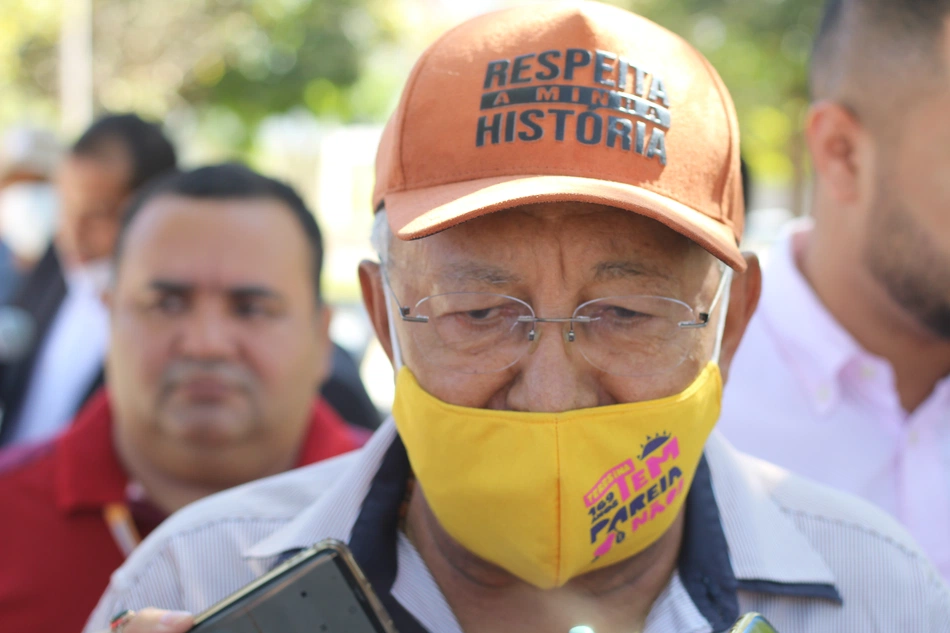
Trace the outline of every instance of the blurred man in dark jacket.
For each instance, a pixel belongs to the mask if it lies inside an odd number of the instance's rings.
[[[55,239],[34,269],[18,288],[11,303],[29,316],[29,327],[7,332],[6,337],[30,339],[23,341],[5,341],[0,367],[0,446],[41,440],[64,428],[91,392],[102,383],[102,364],[108,339],[108,317],[100,297],[107,284],[109,262],[124,209],[133,195],[144,183],[176,167],[176,151],[157,124],[147,122],[133,114],[105,116],[94,123],[74,144],[58,169],[56,184],[60,200],[60,222]]]

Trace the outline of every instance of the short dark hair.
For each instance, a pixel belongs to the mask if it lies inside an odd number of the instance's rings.
[[[136,114],[129,113],[103,116],[93,123],[72,146],[71,151],[72,155],[95,158],[103,153],[109,145],[118,142],[126,148],[132,161],[129,188],[134,191],[155,178],[176,168],[177,160],[176,151],[159,124],[145,121]]]
[[[940,50],[944,28],[944,19],[950,12],[950,0],[827,0],[814,44],[810,67],[810,84],[813,98],[840,98],[865,101],[852,93],[880,83],[871,73],[879,72],[883,64],[905,71],[893,74],[899,79],[919,68],[930,70],[944,68]],[[879,100],[882,93],[887,91],[880,91],[874,99]],[[906,63],[909,57],[916,63]]]
[[[745,214],[748,214],[750,205],[751,192],[752,186],[751,176],[748,165],[744,158],[740,156],[741,187],[743,194],[744,206]]]
[[[124,215],[117,239],[114,257],[114,266],[118,268],[129,228],[148,202],[162,196],[175,196],[209,200],[242,199],[267,199],[281,202],[293,215],[302,229],[311,251],[311,268],[315,298],[319,304],[321,300],[321,277],[323,258],[323,245],[321,232],[314,216],[294,189],[287,184],[260,174],[240,163],[224,163],[167,175],[143,190],[133,201]]]

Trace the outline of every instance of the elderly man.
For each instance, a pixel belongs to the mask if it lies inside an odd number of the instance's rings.
[[[115,569],[144,536],[175,510],[210,493],[355,449],[362,438],[313,394],[329,371],[328,309],[320,302],[321,235],[313,217],[292,189],[240,166],[224,165],[173,176],[145,194],[130,210],[118,238],[114,287],[110,290],[111,342],[107,362],[108,388],[93,397],[64,436],[27,452],[0,458],[0,503],[6,519],[0,522],[0,617],[4,631],[58,632],[80,630]]]
[[[723,431],[738,447],[802,474],[868,499],[902,521],[946,579],[950,579],[950,225],[948,221],[950,156],[944,150],[950,125],[950,1],[834,0],[828,3],[814,51],[810,76],[814,101],[805,130],[815,169],[813,218],[790,227],[770,263],[763,300],[736,359],[724,402]],[[876,90],[880,78],[887,78],[889,89]]]
[[[127,633],[185,631],[193,614],[247,583],[290,553],[328,536],[347,541],[401,633],[564,632],[583,624],[598,632],[724,631],[744,610],[762,611],[780,630],[864,633],[870,629],[950,631],[950,593],[901,528],[866,505],[740,455],[715,433],[723,377],[757,301],[760,277],[756,261],[738,252],[742,213],[737,127],[731,99],[711,65],[680,38],[624,10],[589,2],[526,6],[473,19],[440,38],[418,61],[381,143],[377,160],[376,241],[382,263],[363,263],[360,272],[366,306],[398,373],[393,417],[359,453],[211,499],[172,518],[119,570],[85,630],[100,631],[121,611],[115,626]]]

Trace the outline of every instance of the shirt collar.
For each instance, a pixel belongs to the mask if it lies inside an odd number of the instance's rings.
[[[797,256],[812,230],[813,223],[809,217],[789,223],[775,247],[765,272],[760,308],[766,326],[769,330],[816,411],[822,414],[829,412],[840,396],[840,375],[849,363],[862,354],[861,347],[826,309],[798,267]]]
[[[129,478],[115,452],[112,434],[112,413],[107,390],[99,389],[82,408],[73,424],[55,441],[56,461],[55,481],[57,506],[65,512],[87,509],[100,509],[111,503],[127,502]],[[324,400],[316,400],[311,410],[310,422],[296,465],[300,466],[313,463],[358,448],[359,438]]]
[[[85,509],[100,509],[108,504],[124,501],[128,482],[127,474],[115,454],[112,435],[112,416],[107,391],[99,390],[81,410],[75,422],[55,441],[56,463],[55,482],[57,505],[61,510],[68,512]]]
[[[67,268],[64,273],[70,291],[78,291],[86,293],[97,298],[108,288],[112,265],[109,258],[104,258]]]
[[[706,445],[705,455],[709,463],[715,497],[714,502],[720,510],[722,529],[728,548],[732,568],[740,588],[767,593],[841,601],[831,569],[807,539],[785,515],[773,499],[773,490],[782,485],[790,475],[781,468],[742,454],[732,447],[718,431],[714,431]]]
[[[755,482],[755,475],[733,462],[741,457],[716,433],[712,434],[687,500],[687,525],[677,570],[681,587],[714,630],[726,630],[738,616],[737,590],[841,602],[830,569],[770,498],[766,489]],[[348,541],[355,557],[401,630],[414,631],[422,630],[413,617],[392,597],[391,590],[396,579],[399,508],[404,497],[410,464],[391,420],[386,422],[322,497],[279,530],[245,551],[247,558],[273,558],[311,546],[325,537]]]
[[[367,438],[361,435],[361,430],[350,427],[330,405],[321,398],[315,400],[312,406],[310,414],[310,423],[302,444],[301,450],[296,463],[296,467],[315,463],[355,449],[364,443]]]

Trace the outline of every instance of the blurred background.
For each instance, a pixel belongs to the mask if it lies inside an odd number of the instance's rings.
[[[523,2],[508,0],[0,0],[0,129],[6,154],[15,153],[24,129],[43,128],[62,143],[70,143],[99,113],[131,111],[163,121],[181,154],[183,166],[236,158],[295,185],[316,212],[328,246],[324,287],[336,310],[332,336],[360,360],[366,386],[380,409],[387,409],[392,397],[391,380],[371,377],[392,372],[379,349],[371,344],[371,331],[361,307],[355,270],[359,260],[372,255],[368,242],[374,155],[382,126],[416,57],[440,32],[473,15]],[[736,101],[751,184],[746,247],[764,253],[786,218],[806,212],[809,170],[800,130],[807,103],[806,62],[822,2],[816,0],[606,0],[645,15],[676,32],[697,46],[717,67]],[[3,202],[0,198],[0,234],[20,231],[23,243],[47,240],[55,225],[55,200],[28,226],[4,227]]]

